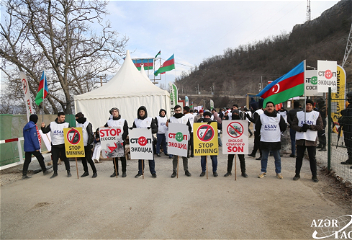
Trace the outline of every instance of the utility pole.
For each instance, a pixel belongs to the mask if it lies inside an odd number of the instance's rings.
[[[306,22],[312,21],[311,20],[311,11],[310,4],[310,0],[307,0],[307,9],[306,18]]]

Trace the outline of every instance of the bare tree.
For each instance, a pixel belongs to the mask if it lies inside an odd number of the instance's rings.
[[[93,89],[95,79],[104,72],[112,71],[125,51],[124,47],[129,39],[124,36],[120,37],[118,33],[112,30],[109,23],[103,21],[106,11],[107,2],[98,0],[87,1],[79,0],[7,0],[1,3],[6,10],[0,33],[3,39],[0,43],[0,55],[4,60],[0,68],[8,77],[8,81],[16,85],[19,81],[18,77],[19,71],[24,71],[27,76],[30,90],[33,96],[36,96],[42,70],[46,70],[49,90],[48,101],[54,113],[62,109],[66,113],[72,113],[73,95],[84,93]],[[10,83],[8,91],[12,91]]]

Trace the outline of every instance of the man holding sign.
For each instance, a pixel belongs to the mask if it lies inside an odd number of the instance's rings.
[[[57,118],[47,126],[46,126],[44,122],[41,125],[41,129],[44,134],[50,132],[52,143],[52,147],[51,151],[52,155],[53,167],[54,172],[51,178],[53,178],[57,176],[58,164],[58,160],[59,156],[65,163],[65,165],[67,172],[67,177],[71,177],[70,169],[70,165],[65,153],[64,134],[63,129],[66,128],[70,128],[69,123],[65,122],[65,116],[64,112],[59,112]]]
[[[184,124],[188,126],[188,136],[190,135],[192,128],[188,117],[183,114],[182,115],[182,110],[180,105],[176,105],[174,108],[174,112],[175,112],[174,116],[171,117],[167,123],[167,126],[169,126],[168,122],[173,123],[179,123]],[[182,156],[183,161],[183,165],[185,173],[186,176],[190,177],[192,175],[191,174],[188,170],[188,159],[186,156],[189,154],[187,153],[186,152],[185,156]],[[176,173],[178,160],[178,156],[177,155],[173,155],[173,172],[171,176],[171,178],[172,178],[176,177]],[[170,137],[173,137],[169,135],[168,140],[169,138],[169,144],[171,143],[170,141]],[[180,139],[181,141],[184,140],[183,133],[182,135],[182,140]],[[187,147],[187,151],[188,153],[188,145]],[[169,130],[169,134],[171,133]],[[173,136],[176,137],[176,136],[177,135]]]
[[[92,169],[93,173],[92,179],[97,177],[97,173],[95,165],[92,159],[92,144],[94,137],[92,130],[92,124],[85,118],[84,117],[83,113],[79,112],[75,116],[77,122],[76,127],[80,127],[82,128],[83,138],[84,147],[85,157],[82,157],[81,160],[83,165],[84,171],[83,175],[80,177],[84,177],[89,176],[89,173],[87,164],[87,160]]]
[[[210,129],[208,128],[204,129],[206,130],[200,129],[197,130],[197,135],[198,133],[199,137],[206,141],[209,139],[215,139],[215,137],[217,129],[208,130]],[[205,110],[203,114],[204,118],[200,118],[197,122],[199,123],[204,122],[209,124],[212,122],[216,122],[219,129],[219,124],[215,120],[211,120],[211,116],[212,116],[211,112]],[[217,169],[217,155],[211,155],[212,165],[213,169],[213,176],[216,177],[218,176]],[[206,168],[206,156],[201,156],[201,165],[202,171],[200,175],[200,177],[201,177],[205,176]],[[216,148],[218,145],[218,143],[216,143]],[[217,141],[217,137],[216,135],[216,139]]]
[[[126,177],[127,176],[126,171],[126,164],[127,166],[125,155],[125,141],[128,135],[128,125],[126,120],[122,118],[120,114],[119,113],[119,109],[117,108],[112,108],[110,111],[111,115],[112,113],[112,118],[108,120],[108,122],[103,126],[105,127],[114,128],[119,127],[119,129],[123,132],[116,135],[121,135],[122,133],[122,152],[121,154],[115,154],[116,156],[115,155],[113,159],[114,169],[114,173],[109,177],[115,177],[119,175],[118,168],[118,157],[120,157],[122,168],[122,177]],[[114,133],[116,134],[116,130],[115,132],[110,132],[104,131],[101,129],[99,129],[100,135],[100,140],[103,141],[105,140],[103,139]],[[121,144],[121,143],[117,142],[119,143],[113,142],[114,146],[110,147],[107,147],[111,150],[118,150],[118,148],[117,144]]]
[[[147,112],[146,107],[142,106],[138,109],[137,113],[137,117],[134,121],[133,124],[133,128],[144,128],[151,129],[152,134],[153,134],[158,132],[158,127],[156,123],[155,119],[152,118],[147,116]],[[145,160],[141,159],[138,162],[138,172],[135,178],[137,178],[143,175],[144,165],[144,161]],[[153,178],[157,177],[155,169],[155,165],[154,156],[153,159],[148,161],[149,163],[149,168]]]

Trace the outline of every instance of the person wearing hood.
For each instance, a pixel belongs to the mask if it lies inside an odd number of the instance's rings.
[[[252,115],[252,112],[245,107],[244,110],[245,116],[245,120],[249,121],[248,122],[248,131],[250,135],[249,138],[252,137],[253,134],[250,128],[250,126],[251,122],[247,116],[248,115],[251,119]]]
[[[287,127],[286,123],[282,116],[275,111],[275,104],[269,100],[266,104],[266,109],[263,114],[261,114],[258,120],[255,124],[256,132],[260,133],[260,147],[262,152],[261,167],[261,172],[257,177],[262,178],[266,175],[267,169],[267,165],[269,152],[272,152],[275,160],[275,169],[276,175],[278,179],[282,179],[283,177],[281,173],[281,159],[280,155],[281,143],[281,133],[285,131]]]
[[[70,127],[68,122],[65,122],[65,113],[63,112],[59,112],[57,118],[47,126],[46,126],[44,122],[41,125],[41,129],[44,134],[50,132],[52,149],[51,147],[54,174],[50,177],[53,178],[55,177],[59,174],[57,173],[58,167],[58,160],[59,156],[65,163],[65,167],[67,172],[67,177],[71,177],[69,160],[67,158],[65,152],[65,146],[63,130],[64,128],[68,128]]]
[[[127,165],[125,155],[125,141],[128,135],[128,125],[126,120],[122,118],[121,117],[120,113],[118,108],[115,107],[110,110],[111,115],[112,113],[112,118],[108,120],[108,122],[103,126],[106,127],[111,127],[109,128],[116,127],[121,127],[122,131],[122,138],[123,142],[124,156],[120,157],[122,168],[122,177],[126,177],[127,176],[126,171],[126,167]],[[113,163],[114,171],[112,175],[109,176],[111,177],[115,177],[119,175],[118,158],[119,157],[117,157],[113,159]]]
[[[23,165],[22,178],[22,179],[26,179],[30,178],[27,174],[28,168],[31,161],[32,154],[33,155],[37,158],[44,175],[48,174],[49,172],[46,167],[44,162],[44,158],[41,153],[40,150],[40,146],[38,137],[37,132],[36,124],[38,120],[38,116],[36,114],[32,114],[29,119],[29,122],[24,126],[23,130],[24,144],[25,160]]]
[[[242,177],[246,178],[249,176],[246,174],[245,159],[244,154],[238,154],[239,160],[240,160],[241,176],[244,176]],[[232,169],[234,156],[236,154],[228,154],[227,171],[227,173],[223,176],[226,177],[230,176],[233,174],[231,173]],[[233,110],[232,113],[232,120],[242,120],[240,117],[239,110]]]
[[[167,131],[168,129],[166,125],[167,119],[166,114],[166,110],[162,109],[160,109],[159,114],[160,115],[155,118],[156,123],[158,127],[157,137],[156,152],[157,156],[160,157],[160,148],[162,144],[162,148],[165,155],[168,156],[166,142],[166,137]]]
[[[327,115],[327,110],[325,102],[323,98],[318,98],[320,99],[317,99],[318,112],[319,112],[323,122],[323,129],[318,131],[318,135],[319,143],[317,147],[318,148],[322,148],[318,151],[326,151],[326,137],[325,130],[327,123],[326,119]]]
[[[338,122],[342,128],[344,137],[345,145],[347,149],[348,159],[345,161],[341,162],[341,164],[348,165],[352,164],[352,92],[348,92],[346,96],[349,104],[346,109],[342,110],[341,112],[341,116],[338,121]]]
[[[217,155],[211,155],[212,165],[213,176],[216,177],[218,176],[217,169],[218,162],[217,159]],[[211,112],[207,111],[205,111],[203,115],[204,117],[199,119],[197,122],[205,122],[209,124],[212,122],[216,122],[215,120],[211,120]],[[201,165],[202,171],[200,175],[200,177],[201,177],[205,176],[206,166],[206,156],[201,156]],[[217,123],[218,129],[219,127],[219,123]]]
[[[259,149],[260,155],[256,160],[261,160],[262,158],[262,152],[260,146],[260,131],[256,131],[256,127],[255,125],[258,120],[263,113],[264,113],[263,108],[263,99],[260,99],[258,104],[259,106],[259,108],[255,110],[254,114],[253,112],[253,117],[249,116],[249,114],[246,114],[246,117],[253,123],[254,135],[254,146],[251,154],[247,155],[255,158],[257,150]],[[252,105],[256,107],[256,105],[254,104]]]
[[[83,140],[84,145],[85,157],[82,157],[81,159],[84,170],[84,174],[80,177],[84,177],[89,176],[89,173],[87,163],[88,162],[92,168],[93,174],[92,178],[96,178],[97,177],[97,173],[95,165],[92,159],[92,144],[94,140],[94,135],[92,129],[92,125],[85,117],[84,119],[84,115],[81,111],[75,115],[76,121],[77,122],[76,127],[80,127],[82,128]]]
[[[292,125],[293,120],[297,113],[297,112],[302,111],[301,104],[297,101],[295,101],[294,104],[294,109],[291,109],[288,113],[287,117],[287,121],[290,127],[290,131],[291,147],[291,152],[290,157],[296,157],[296,131],[291,127]]]
[[[190,114],[190,110],[189,106],[185,106],[183,110],[184,110],[184,117],[188,118],[189,122],[191,126],[191,130],[189,142],[188,148],[188,152],[187,157],[194,157],[194,153],[193,136],[193,132],[194,116],[191,112]],[[190,150],[191,154],[189,156],[189,152]]]
[[[137,113],[137,117],[134,121],[133,124],[133,128],[146,128],[151,129],[152,134],[153,134],[158,132],[158,126],[155,120],[147,115],[147,111],[146,107],[142,106],[138,108]],[[138,172],[135,178],[142,176],[144,168],[144,160],[140,159],[138,162]],[[153,178],[157,177],[155,169],[155,163],[154,159],[152,160],[148,160],[149,164],[149,169],[151,173]]]
[[[174,108],[174,112],[175,114],[171,117],[167,123],[167,127],[168,125],[168,123],[179,123],[188,125],[189,135],[191,135],[192,127],[190,123],[189,117],[182,114],[182,110],[180,105],[176,105]],[[182,157],[183,161],[183,165],[185,173],[186,176],[190,177],[192,175],[191,174],[188,170],[188,158],[186,157]],[[173,155],[173,172],[171,176],[171,178],[175,178],[176,177],[177,165],[177,160],[178,156],[177,155]]]
[[[300,179],[300,172],[304,155],[305,149],[307,149],[309,159],[310,163],[310,167],[312,174],[312,179],[314,182],[318,182],[317,176],[316,155],[317,131],[323,130],[323,121],[321,117],[319,112],[313,110],[314,102],[309,98],[306,102],[306,111],[298,111],[292,123],[292,127],[296,132],[296,141],[297,151],[295,176],[293,178],[294,181]]]

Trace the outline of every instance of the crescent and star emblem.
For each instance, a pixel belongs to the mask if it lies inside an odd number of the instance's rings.
[[[274,93],[278,93],[280,89],[280,87],[279,83],[277,84],[272,88],[272,92]],[[277,85],[277,89],[276,87]]]

